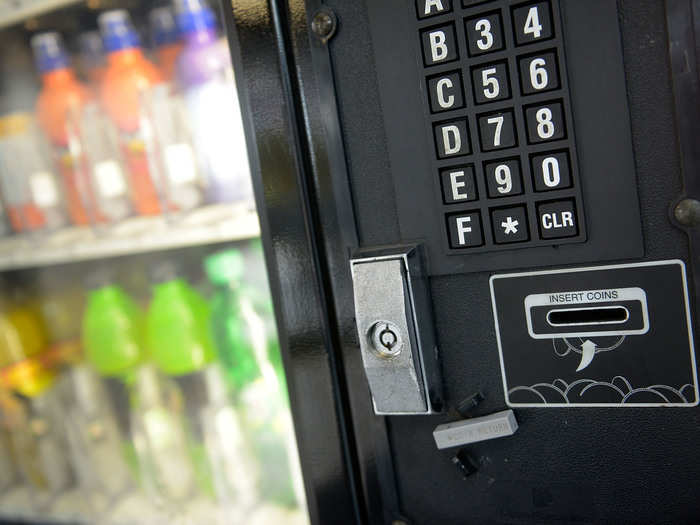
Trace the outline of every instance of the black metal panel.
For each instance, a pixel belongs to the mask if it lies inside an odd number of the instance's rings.
[[[480,470],[465,480],[452,461],[456,451],[437,451],[431,435],[433,428],[458,416],[387,418],[401,513],[410,523],[651,522],[689,522],[700,513],[697,491],[700,462],[692,444],[697,437],[700,420],[698,408],[564,409],[516,409],[520,427],[516,436],[472,445],[464,453],[471,456]],[[619,62],[616,74],[623,75],[625,91],[619,93],[618,104],[629,110],[645,253],[636,251],[637,260],[689,259],[687,237],[670,223],[668,210],[681,194],[680,166],[663,3],[656,0],[621,0],[617,6],[619,15],[588,27],[569,21],[573,32],[612,31],[624,54],[624,72]],[[376,4],[328,0],[338,16],[340,27],[330,46],[345,151],[361,247],[401,241],[391,168],[380,89],[372,47],[382,43],[368,41],[369,25],[367,10]],[[504,408],[505,403],[489,293],[489,272],[433,277],[431,284],[448,407],[454,407],[479,389],[486,395],[474,415],[491,413]],[[348,386],[356,399],[368,391],[359,360],[346,359]],[[595,95],[595,80],[582,69],[572,85],[572,105]],[[357,447],[369,452],[377,437],[356,432]],[[340,332],[348,350],[356,343],[356,335],[350,329]],[[335,287],[347,286],[345,272],[330,275]],[[526,269],[537,262],[517,257],[512,264]],[[581,163],[591,162],[589,147],[578,151]],[[396,47],[390,50],[399,61],[406,50]],[[404,120],[412,119],[411,106],[404,106]],[[587,259],[623,257],[604,253]],[[411,2],[401,8],[411,13]],[[639,229],[635,219],[629,223]],[[565,3],[587,4],[573,0]]]

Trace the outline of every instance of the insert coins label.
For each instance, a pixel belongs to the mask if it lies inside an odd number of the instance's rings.
[[[506,404],[513,407],[567,407],[618,406],[627,407],[694,406],[698,404],[697,374],[685,266],[681,260],[500,275],[494,275],[490,282],[495,326],[497,334]]]

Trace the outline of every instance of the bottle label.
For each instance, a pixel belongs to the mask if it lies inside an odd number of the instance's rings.
[[[59,196],[58,189],[51,173],[47,172],[36,172],[29,176],[29,184],[31,193],[34,203],[43,208],[47,208],[55,206],[59,203]]]
[[[101,197],[108,199],[118,197],[127,193],[127,186],[125,178],[119,163],[114,160],[98,162],[94,167],[94,172],[98,191]]]
[[[175,185],[183,185],[195,181],[197,177],[196,165],[193,151],[190,145],[185,143],[177,143],[166,146],[164,157],[169,181]]]

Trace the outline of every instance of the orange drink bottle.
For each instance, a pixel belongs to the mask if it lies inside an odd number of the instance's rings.
[[[128,12],[124,10],[111,10],[99,16],[98,21],[103,39],[104,49],[107,54],[107,65],[100,91],[100,101],[106,112],[118,129],[120,143],[126,164],[134,207],[140,215],[158,215],[161,211],[161,204],[151,161],[149,157],[148,144],[153,131],[143,110],[143,101],[153,87],[162,82],[161,72],[143,55],[138,35],[131,22]]]

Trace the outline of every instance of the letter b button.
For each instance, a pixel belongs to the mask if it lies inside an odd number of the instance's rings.
[[[438,123],[434,125],[434,135],[436,144],[438,158],[447,158],[466,155],[471,153],[470,141],[468,131],[468,127],[466,119],[462,119],[453,121]]]
[[[444,26],[436,27],[424,30],[421,34],[424,61],[426,66],[449,62],[459,58],[456,41],[454,25],[450,24]]]

